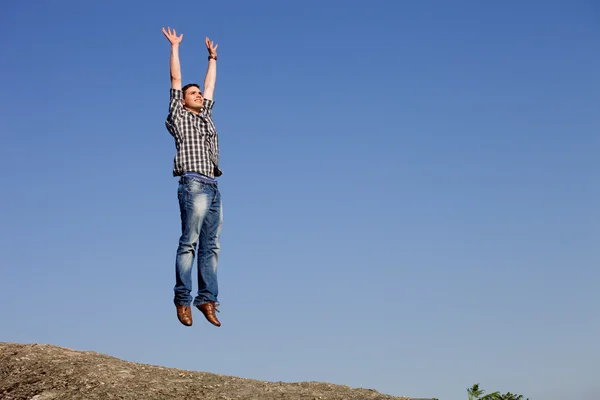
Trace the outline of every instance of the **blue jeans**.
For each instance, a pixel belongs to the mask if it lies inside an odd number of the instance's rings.
[[[218,256],[220,248],[219,238],[222,225],[222,215],[221,198],[216,181],[196,177],[182,176],[180,180],[178,191],[181,219],[182,233],[177,251],[176,262],[176,284],[174,288],[174,303],[182,305],[192,305],[192,268],[197,249],[198,277],[198,290],[197,295],[193,302],[195,306],[210,302],[217,302],[218,290],[217,274]]]

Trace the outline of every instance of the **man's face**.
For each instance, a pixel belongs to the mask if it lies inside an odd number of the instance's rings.
[[[188,88],[185,93],[183,102],[184,106],[194,110],[198,110],[202,107],[203,101],[203,96],[198,87],[193,86]]]

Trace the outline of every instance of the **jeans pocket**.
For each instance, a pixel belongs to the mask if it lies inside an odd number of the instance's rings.
[[[186,181],[184,187],[185,191],[191,194],[199,194],[204,192],[206,188],[207,184],[206,183],[196,179],[186,179]]]

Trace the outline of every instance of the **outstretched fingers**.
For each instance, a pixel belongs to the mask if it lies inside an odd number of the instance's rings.
[[[216,51],[218,47],[218,43],[216,46],[213,40],[212,42],[208,37],[206,37],[205,42],[207,49],[210,55],[216,57]]]
[[[177,36],[176,30],[173,27],[172,31],[170,27],[168,27],[166,31],[164,27],[163,26],[162,31],[166,38],[168,39],[171,44],[178,44],[182,41],[183,35],[184,34]]]

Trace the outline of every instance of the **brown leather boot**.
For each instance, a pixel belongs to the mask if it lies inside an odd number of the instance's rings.
[[[204,315],[207,320],[212,324],[218,327],[222,326],[220,322],[217,318],[215,312],[219,312],[215,305],[215,302],[209,302],[197,306],[197,307]]]
[[[189,306],[185,306],[177,304],[176,303],[177,312],[177,316],[179,320],[183,325],[187,326],[191,326],[192,324],[192,318],[191,307]]]

